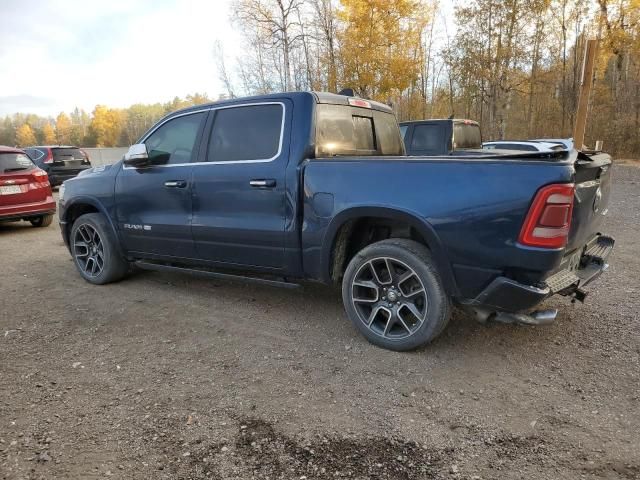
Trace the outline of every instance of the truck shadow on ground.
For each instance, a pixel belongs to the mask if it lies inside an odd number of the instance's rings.
[[[242,321],[254,324],[245,326],[255,331],[263,326],[251,318],[256,309],[264,311],[272,328],[284,331],[294,331],[294,339],[304,343],[310,328],[313,335],[322,336],[316,340],[321,343],[328,341],[376,351],[381,349],[370,344],[357,332],[344,311],[339,287],[305,282],[300,289],[291,290],[237,281],[200,279],[187,275],[140,271],[128,278],[129,289],[135,283],[160,284],[171,287],[174,293],[183,297],[194,296],[193,300],[199,302],[212,302],[223,299],[236,304],[230,310],[231,314],[247,318]],[[549,342],[557,336],[556,325],[568,320],[559,300],[548,300],[544,305],[561,307],[556,324],[536,327],[491,322],[480,324],[471,313],[454,306],[451,312],[451,321],[441,336],[429,344],[409,353],[409,355],[422,355],[443,354],[450,356],[462,350],[485,350],[488,342],[506,352],[516,352],[524,345],[530,345],[533,339],[537,342]]]

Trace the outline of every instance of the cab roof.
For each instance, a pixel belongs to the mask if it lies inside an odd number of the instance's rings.
[[[371,109],[392,113],[391,107],[385,104],[371,100],[326,92],[306,91],[304,92],[286,92],[234,98],[192,106],[169,113],[168,116],[178,112],[186,112],[195,110],[199,110],[227,105],[239,104],[247,102],[279,100],[278,99],[288,98],[294,100],[297,98],[312,97],[315,103],[322,104],[351,105],[349,99],[364,100],[369,104]]]

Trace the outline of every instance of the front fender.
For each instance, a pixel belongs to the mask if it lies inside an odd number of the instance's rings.
[[[367,217],[376,217],[402,221],[408,224],[418,232],[425,240],[438,269],[446,290],[452,296],[458,295],[458,291],[451,265],[445,250],[437,234],[430,223],[414,212],[382,206],[360,206],[346,209],[334,216],[327,227],[323,238],[321,258],[323,281],[327,283],[331,282],[332,253],[338,233],[341,227],[351,220]]]
[[[61,201],[59,207],[59,217],[62,234],[66,245],[70,248],[69,236],[71,227],[69,214],[73,209],[79,206],[88,206],[100,213],[105,217],[115,237],[118,241],[116,246],[120,254],[124,256],[124,253],[121,247],[120,236],[111,216],[105,207],[97,198],[87,195],[76,196],[66,201]]]

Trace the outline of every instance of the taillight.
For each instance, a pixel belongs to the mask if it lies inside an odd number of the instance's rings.
[[[32,174],[32,176],[37,184],[49,184],[48,174],[44,171],[40,169],[36,169]]]
[[[49,147],[47,150],[46,148],[47,154],[47,155],[42,163],[49,164],[53,163],[53,156],[52,151]]]
[[[556,184],[543,187],[537,193],[527,215],[519,236],[519,243],[529,246],[548,248],[560,248],[566,246],[570,228],[575,189],[573,184]]]

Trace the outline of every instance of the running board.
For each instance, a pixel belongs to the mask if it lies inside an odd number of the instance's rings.
[[[301,287],[299,284],[286,281],[273,280],[234,274],[225,273],[196,269],[167,265],[144,261],[135,261],[133,265],[145,270],[171,272],[188,274],[205,278],[214,278],[218,279],[257,283],[270,286],[293,289]]]

